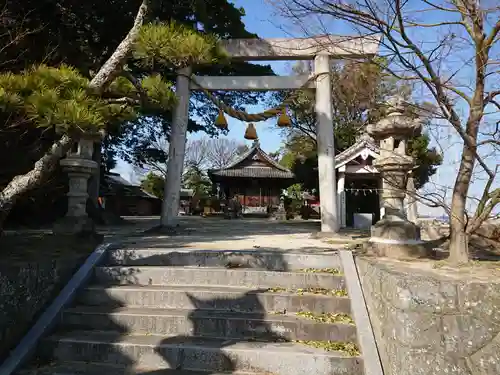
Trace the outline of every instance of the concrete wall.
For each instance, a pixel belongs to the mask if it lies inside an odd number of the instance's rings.
[[[442,268],[433,268],[433,262],[401,262],[378,258],[357,258],[357,264],[364,293],[386,375],[500,375],[500,271],[493,266],[490,270],[479,267],[457,270]]]
[[[72,257],[65,260],[51,261],[51,260],[29,263],[22,263],[0,264],[0,362],[6,357],[8,353],[19,341],[31,326],[37,317],[58,293],[73,274],[79,264],[83,261],[84,257]]]

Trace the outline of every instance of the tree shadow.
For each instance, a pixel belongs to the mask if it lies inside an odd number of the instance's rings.
[[[163,339],[160,344],[156,347],[155,352],[163,357],[169,368],[176,369],[184,369],[205,370],[207,374],[220,372],[231,373],[239,370],[237,361],[222,350],[238,343],[256,341],[265,342],[290,341],[281,334],[273,331],[272,327],[264,321],[266,312],[258,298],[258,293],[266,290],[252,290],[235,299],[217,298],[206,301],[198,299],[187,292],[188,297],[196,308],[188,314],[188,318],[192,325],[192,329],[189,335],[178,335]],[[233,312],[240,312],[242,319],[237,323],[231,321]],[[203,344],[205,352],[203,352],[195,345]],[[210,313],[208,308],[218,308]],[[252,310],[244,314],[243,310]],[[207,320],[207,311],[211,318]],[[172,351],[172,346],[179,349]]]
[[[54,334],[54,338],[62,338],[61,341],[42,341],[39,345],[36,358],[30,363],[28,375],[53,375],[55,367],[76,374],[86,374],[104,370],[110,375],[127,374],[153,375],[163,373],[164,369],[189,370],[206,374],[223,372],[230,373],[239,371],[237,360],[226,353],[223,349],[244,342],[266,342],[289,341],[289,333],[277,332],[266,319],[268,304],[263,304],[260,294],[266,292],[267,288],[238,289],[226,296],[222,293],[213,293],[211,298],[203,298],[190,291],[178,290],[179,303],[165,291],[170,286],[145,284],[135,267],[121,271],[115,270],[111,275],[124,288],[135,288],[137,295],[118,294],[105,287],[117,284],[92,284],[85,287],[77,295],[75,302],[62,315],[60,323]],[[289,269],[286,262],[273,259],[271,264],[267,264],[264,258],[254,268],[271,269],[276,265],[283,270]],[[123,347],[106,345],[108,343],[125,341],[144,346],[133,348],[130,344]],[[143,259],[144,263],[162,263],[158,256]],[[129,317],[134,314],[141,317],[132,322]],[[156,289],[155,296],[149,295],[151,289]],[[75,345],[74,340],[87,343]],[[177,262],[178,266],[188,265]],[[62,358],[72,360],[62,362]],[[65,342],[69,337],[71,342]]]
[[[179,267],[187,266],[208,267],[224,267],[229,269],[236,268],[248,268],[277,271],[289,271],[288,262],[284,259],[287,253],[278,251],[278,249],[266,249],[266,251],[246,250],[201,250],[179,251],[168,251],[163,254],[157,254],[144,257],[145,252],[147,255],[148,250],[121,248],[123,249],[113,250],[108,253],[108,263],[112,265],[122,265],[126,267],[143,265]],[[136,282],[136,273],[141,271],[130,268],[128,271],[123,269],[118,276],[126,283],[127,281]]]

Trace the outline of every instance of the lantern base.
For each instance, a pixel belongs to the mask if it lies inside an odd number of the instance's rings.
[[[427,243],[421,240],[420,235],[420,227],[405,219],[396,221],[385,218],[375,224],[371,229],[371,237],[365,246],[368,254],[383,257],[387,257],[400,259],[422,257],[428,256],[428,251],[425,245]]]

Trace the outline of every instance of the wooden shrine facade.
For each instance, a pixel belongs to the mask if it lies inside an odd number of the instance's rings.
[[[236,197],[242,206],[243,214],[266,214],[271,212],[279,206],[281,191],[294,183],[294,174],[289,170],[279,164],[261,149],[257,140],[250,149],[224,168],[213,170],[209,170],[208,174],[211,180],[218,188],[219,196],[224,199],[228,199]]]

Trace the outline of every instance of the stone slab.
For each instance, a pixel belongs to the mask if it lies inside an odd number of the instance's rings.
[[[265,271],[250,269],[234,269],[199,267],[165,267],[149,266],[117,267],[96,267],[95,272],[95,277],[98,282],[145,285],[187,285],[238,286],[252,288],[271,288],[275,287],[294,288],[320,287],[330,289],[344,289],[344,277],[327,273],[295,272],[285,272]]]
[[[315,89],[315,80],[308,81],[311,77],[308,75],[297,75],[295,76],[195,76],[191,84],[191,90],[200,90],[200,87],[212,91],[220,90],[227,91],[233,90],[242,91],[258,91],[281,90],[289,90],[303,88]],[[265,206],[263,213],[268,213]]]
[[[350,300],[346,297],[338,297],[310,294],[299,295],[288,293],[277,293],[267,292],[266,289],[258,290],[246,288],[200,286],[195,287],[177,286],[136,286],[138,285],[108,287],[99,285],[86,287],[77,297],[78,304],[94,306],[108,306],[121,307],[125,305],[130,307],[196,309],[250,312],[289,312],[312,311],[316,313],[350,313]]]
[[[376,55],[378,52],[380,37],[375,35],[370,37],[357,38],[332,35],[326,36],[318,36],[307,38],[287,38],[247,39],[233,39],[222,42],[222,46],[233,59],[254,60],[272,60],[309,59],[313,59],[315,55],[322,54],[343,58],[350,57],[364,57]]]
[[[119,365],[133,365],[160,369],[168,368],[180,370],[201,370],[225,372],[240,371],[273,373],[279,375],[329,375],[362,374],[361,358],[346,356],[339,352],[330,352],[295,343],[247,342],[188,337],[184,336],[168,337],[149,335],[125,335],[95,332],[76,331],[74,332],[52,336],[45,341],[44,349],[53,349],[54,359],[62,361],[75,361],[102,362]]]
[[[286,271],[307,268],[333,268],[340,269],[341,266],[337,251],[327,255],[317,254],[305,254],[298,252],[272,252],[255,249],[256,250],[206,250],[146,248],[136,248],[130,247],[125,249],[119,248],[108,251],[107,265],[139,265],[162,266],[189,266],[212,267],[221,267],[229,264],[238,265],[245,268],[253,268],[277,271]]]
[[[223,311],[142,308],[124,308],[114,309],[98,307],[79,306],[65,311],[62,316],[62,327],[66,329],[84,330],[132,332],[136,333],[171,336],[178,335],[187,335],[201,337],[236,339],[268,339],[281,337],[291,340],[300,340],[356,342],[356,329],[354,325],[338,323],[338,324],[319,323],[309,319],[301,318],[293,314],[268,314],[263,312],[249,313]]]

